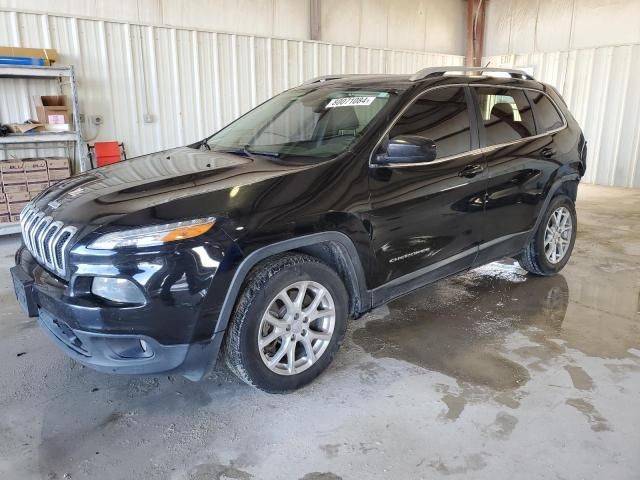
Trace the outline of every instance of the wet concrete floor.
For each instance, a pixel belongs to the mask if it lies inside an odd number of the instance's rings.
[[[429,286],[377,310],[350,325],[345,344],[327,373],[306,389],[286,396],[273,396],[251,389],[220,367],[204,382],[192,383],[177,376],[135,377],[101,375],[64,357],[28,318],[23,317],[13,299],[8,271],[17,239],[0,240],[0,305],[0,479],[61,478],[269,479],[456,478],[535,478],[640,479],[640,204],[640,191],[582,186],[578,205],[579,233],[573,257],[561,275],[547,278],[527,277],[515,262],[507,259]]]

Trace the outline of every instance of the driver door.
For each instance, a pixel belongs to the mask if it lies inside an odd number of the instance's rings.
[[[481,238],[487,177],[485,160],[479,149],[477,125],[469,90],[462,86],[445,86],[431,89],[422,94],[409,105],[391,127],[386,138],[372,157],[374,163],[370,167],[370,189],[372,242],[380,289],[386,290],[377,297],[374,289],[374,302],[379,303],[425,283],[470,267],[477,253],[477,245]],[[416,135],[432,140],[436,146],[436,158],[432,161],[398,165],[384,163],[385,143],[398,135]]]

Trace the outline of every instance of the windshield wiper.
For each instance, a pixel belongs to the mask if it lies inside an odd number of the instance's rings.
[[[265,156],[275,158],[280,158],[281,154],[277,152],[258,151],[250,149],[250,145],[248,144],[243,147],[236,149],[231,149],[213,150],[215,151],[223,153],[239,155],[246,156],[256,155],[261,156]]]
[[[271,157],[276,158],[278,158],[282,155],[278,152],[259,151],[251,149],[249,144],[248,144],[243,147],[243,151],[248,155],[255,155]]]
[[[219,150],[215,149],[214,152],[218,152],[220,153],[237,155],[244,156],[248,156],[248,152],[245,151],[245,149],[223,149]]]

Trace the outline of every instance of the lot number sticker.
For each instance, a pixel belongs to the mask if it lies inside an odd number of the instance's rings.
[[[332,108],[348,106],[365,106],[369,105],[374,101],[376,97],[370,96],[356,96],[352,97],[346,97],[333,99],[329,102],[325,108]]]

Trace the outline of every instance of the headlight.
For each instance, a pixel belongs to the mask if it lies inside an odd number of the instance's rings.
[[[195,237],[205,233],[212,228],[215,222],[215,217],[209,217],[205,218],[168,224],[126,230],[105,234],[93,241],[87,248],[109,250],[124,247],[142,247],[155,246],[174,241],[186,239]]]

